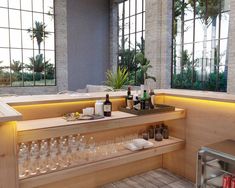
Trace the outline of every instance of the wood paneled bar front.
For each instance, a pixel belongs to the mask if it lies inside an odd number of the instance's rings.
[[[117,110],[125,105],[125,92],[115,92],[110,94],[114,109],[113,117],[102,120],[78,122],[67,122],[61,118],[63,114],[71,112],[80,111],[85,107],[92,107],[97,99],[104,99],[105,93],[61,95],[25,96],[1,97],[0,114],[0,188],[30,187],[42,187],[40,188],[53,187],[94,187],[149,170],[162,167],[187,178],[193,181],[195,180],[196,166],[196,153],[201,146],[227,139],[234,139],[235,135],[235,96],[221,93],[172,90],[157,90],[156,102],[158,103],[176,106],[176,111],[142,116],[137,116],[124,113]],[[155,125],[163,122],[169,126],[171,139],[171,143],[164,143],[153,148],[135,153],[123,151],[117,156],[74,166],[54,172],[21,179],[18,178],[17,151],[17,147],[19,143],[80,133],[88,137],[93,136],[97,142],[113,139],[118,136],[141,132],[151,125]]]

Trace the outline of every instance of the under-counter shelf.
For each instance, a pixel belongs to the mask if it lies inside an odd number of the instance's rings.
[[[185,118],[185,110],[183,109],[176,108],[175,111],[139,116],[123,112],[117,111],[112,112],[112,117],[107,117],[103,119],[93,120],[81,120],[69,122],[62,118],[63,117],[40,119],[35,120],[21,121],[17,122],[18,142],[28,142],[28,141],[44,139],[74,134],[76,132],[83,133],[87,133],[96,132],[128,127],[141,125],[145,124],[158,122],[178,119]]]
[[[183,149],[185,144],[184,140],[172,137],[171,138],[158,142],[151,140],[154,144],[153,148],[133,152],[128,150],[124,148],[119,151],[111,156],[108,156],[98,160],[84,162],[64,169],[41,175],[36,175],[36,176],[23,179],[20,180],[20,187],[23,188],[35,186],[35,187],[47,184],[60,180],[71,178],[78,176],[105,169],[122,165],[141,160],[160,155],[166,153],[178,150]]]

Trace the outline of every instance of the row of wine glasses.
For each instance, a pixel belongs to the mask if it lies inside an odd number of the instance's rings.
[[[42,140],[34,141],[27,143],[19,143],[18,155],[19,175],[20,179],[21,178],[45,173],[49,171],[54,171],[58,169],[65,168],[79,164],[86,163],[90,161],[93,161],[106,158],[117,154],[117,152],[123,149],[123,145],[132,140],[138,138],[138,134],[134,134],[125,136],[117,137],[114,139],[101,142],[95,142],[95,139],[92,137],[85,137],[83,134],[82,136],[78,134],[79,135],[73,135],[56,138],[51,138],[46,140]]]

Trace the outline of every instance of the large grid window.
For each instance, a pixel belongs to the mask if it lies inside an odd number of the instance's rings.
[[[172,73],[172,87],[177,88],[202,90],[219,91],[226,91],[227,85],[227,75],[228,53],[227,55],[228,43],[229,17],[229,0],[174,0],[173,31],[173,50]]]
[[[1,17],[0,26],[0,86],[38,86],[55,85],[55,49],[54,19],[54,0],[0,0],[0,19]]]
[[[135,60],[139,53],[144,54],[144,50],[145,28],[145,0],[126,0],[119,4],[118,12],[119,12],[118,16],[119,24],[118,23],[119,29],[119,47],[118,62],[120,67],[124,67],[128,70],[130,83],[137,85],[142,84],[143,80],[142,76],[140,72],[141,71],[137,61]]]

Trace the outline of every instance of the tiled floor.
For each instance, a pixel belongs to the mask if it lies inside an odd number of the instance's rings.
[[[194,188],[194,185],[190,182],[183,178],[175,175],[163,169],[156,169],[158,170],[153,170],[146,173],[135,176],[121,180],[121,181],[114,182],[103,186],[102,188]]]

